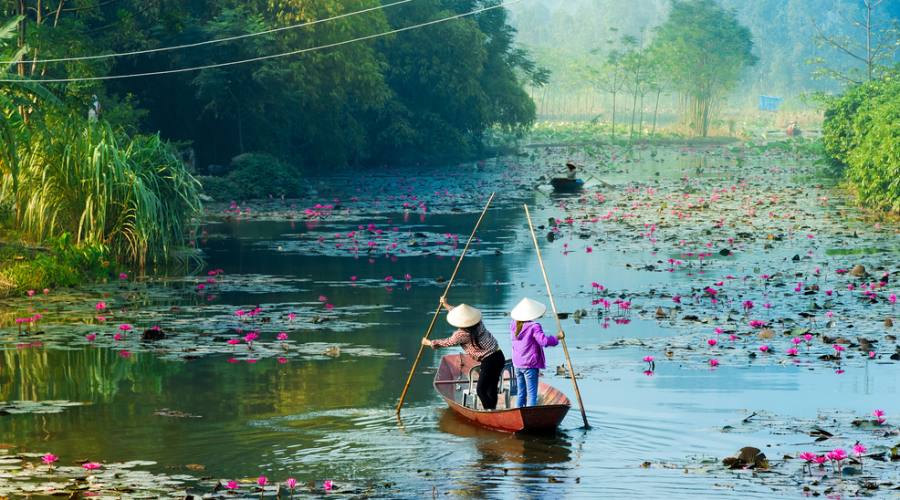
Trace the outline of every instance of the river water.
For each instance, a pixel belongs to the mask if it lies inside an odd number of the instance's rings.
[[[596,171],[610,186],[591,187],[586,195],[559,196],[533,187],[547,168],[572,154],[592,166],[600,160],[581,152],[537,149],[528,156],[442,170],[404,170],[392,175],[311,178],[316,194],[304,201],[240,203],[241,215],[224,206],[211,210],[200,245],[205,257],[203,272],[184,278],[144,280],[14,301],[14,310],[43,310],[45,335],[19,336],[12,325],[4,329],[0,400],[84,402],[58,413],[0,414],[0,446],[11,450],[55,453],[63,462],[148,460],[153,472],[225,479],[297,477],[301,482],[331,480],[341,489],[366,488],[375,497],[597,498],[796,497],[801,490],[791,473],[772,482],[755,474],[723,472],[715,465],[744,446],[757,446],[772,460],[818,446],[798,422],[820,423],[867,416],[875,408],[900,415],[900,365],[888,357],[895,347],[879,323],[894,312],[890,304],[858,305],[847,295],[835,306],[835,330],[852,321],[857,334],[879,336],[882,343],[874,360],[857,353],[836,368],[810,354],[796,362],[783,355],[788,340],[779,333],[770,343],[777,354],[750,358],[759,343],[750,337],[710,354],[704,342],[716,325],[746,324],[739,300],[700,311],[721,321],[695,323],[655,318],[656,307],[672,310],[676,293],[692,304],[687,297],[732,275],[742,298],[775,303],[762,318],[796,317],[809,303],[755,282],[760,273],[792,275],[784,282],[806,281],[821,265],[821,288],[845,286],[834,270],[860,262],[897,272],[897,226],[861,221],[837,194],[805,177],[812,169],[809,159],[746,152],[747,161],[726,146],[696,150],[683,148],[611,157]],[[556,371],[564,361],[561,348],[548,349],[544,380],[568,394],[574,405],[555,436],[507,435],[473,427],[448,411],[430,384],[441,354],[427,348],[398,423],[393,409],[444,285],[482,204],[493,189],[498,195],[448,297],[483,309],[486,324],[509,354],[507,311],[525,295],[546,302],[546,295],[521,204],[530,204],[560,311],[588,310],[587,318],[563,320],[591,428],[583,428],[570,379]],[[156,346],[135,339],[111,340],[116,324],[128,321],[140,330],[157,323],[170,332],[196,334],[187,340]],[[765,228],[738,219],[768,196],[779,196],[771,210],[797,210],[795,217]],[[662,221],[686,197],[720,190],[725,204]],[[712,256],[669,272],[669,257],[690,261],[686,247],[702,248],[709,240]],[[236,330],[260,330],[259,348],[227,347],[224,339],[240,337]],[[597,298],[629,298],[633,310],[606,313]],[[85,319],[98,299],[110,303],[107,324]],[[236,318],[232,311],[258,306],[264,320]],[[198,290],[210,270],[220,270],[215,283]],[[656,356],[655,372],[646,374],[645,355]],[[452,332],[441,316],[434,337]],[[848,427],[842,447],[861,438]],[[548,218],[576,218],[553,229]],[[290,335],[284,349],[274,336],[281,330]],[[82,340],[87,330],[101,332],[96,342]],[[784,238],[768,238],[766,232],[786,229]],[[824,309],[812,331],[824,331]],[[879,476],[897,479],[896,465]],[[706,360],[714,355],[722,364],[712,370]],[[726,244],[745,230],[754,235]],[[208,491],[209,480],[191,491]],[[734,255],[717,254],[726,245]]]

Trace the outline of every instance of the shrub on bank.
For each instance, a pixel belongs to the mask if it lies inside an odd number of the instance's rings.
[[[210,176],[202,177],[201,181],[205,194],[218,201],[239,200],[265,198],[269,196],[278,197],[284,196],[292,198],[299,197],[303,191],[302,177],[298,169],[270,155],[259,153],[245,153],[232,159],[230,172],[226,175],[221,177]]]
[[[880,79],[851,88],[843,95],[832,102],[826,112],[823,129],[825,150],[843,173],[861,205],[874,209],[900,212],[900,125],[900,72],[895,72]]]

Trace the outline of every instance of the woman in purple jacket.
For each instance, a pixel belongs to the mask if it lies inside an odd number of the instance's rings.
[[[540,324],[534,321],[542,316],[546,310],[546,306],[529,298],[523,298],[509,314],[513,320],[510,326],[512,347],[512,358],[516,373],[518,388],[518,407],[537,406],[538,380],[540,370],[546,367],[543,348],[557,345],[564,336],[563,332],[559,332],[556,337],[545,335]]]

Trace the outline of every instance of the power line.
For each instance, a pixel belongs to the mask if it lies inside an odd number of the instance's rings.
[[[74,78],[38,79],[0,79],[0,83],[26,83],[30,82],[47,83],[65,83],[91,81],[101,81],[171,74],[238,65],[248,63],[279,58],[341,46],[382,37],[470,16],[495,9],[518,3],[525,0],[512,0],[494,5],[447,17],[401,28],[333,43],[297,50],[246,59],[185,68],[130,74],[97,76],[93,77]]]
[[[184,49],[260,36],[283,31],[301,28],[317,24],[388,8],[413,1],[414,0],[400,0],[395,2],[337,15],[332,17],[311,21],[299,24],[275,28],[262,31],[191,43],[172,46],[126,52],[86,56],[78,56],[25,61],[30,64],[51,63],[91,60],[114,58],[154,53],[171,51]],[[20,61],[0,61],[0,65],[16,64]]]

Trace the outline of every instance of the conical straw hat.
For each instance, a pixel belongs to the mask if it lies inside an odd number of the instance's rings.
[[[447,315],[447,320],[450,325],[460,328],[464,328],[473,326],[479,323],[482,318],[482,313],[477,309],[471,306],[464,304],[460,304],[453,308]]]
[[[531,321],[541,317],[547,309],[545,305],[526,297],[521,300],[513,309],[510,314],[512,319],[518,321]]]

